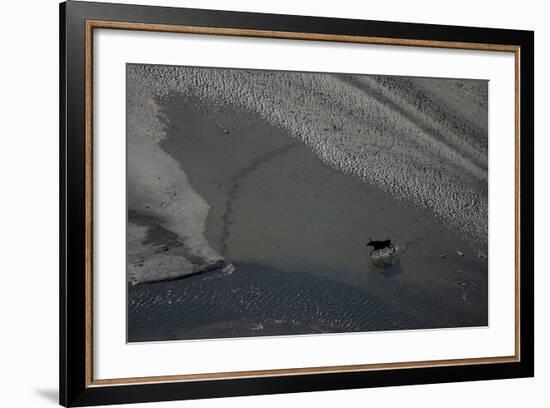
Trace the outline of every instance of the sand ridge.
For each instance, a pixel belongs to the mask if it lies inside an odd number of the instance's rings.
[[[429,209],[453,228],[482,244],[487,246],[487,81],[393,77],[339,74],[309,73],[143,65],[128,65],[128,74],[134,83],[146,84],[152,96],[160,99],[177,93],[201,98],[215,104],[232,104],[256,113],[265,120],[288,131],[292,136],[309,145],[324,162],[339,170],[356,176],[402,199]]]
[[[206,104],[235,106],[253,113],[308,146],[327,165],[346,174],[350,174],[407,202],[427,209],[465,238],[474,240],[486,251],[487,233],[487,81],[481,81],[373,76],[360,75],[287,72],[127,64],[128,142],[128,208],[159,218],[163,227],[177,235],[180,250],[158,255],[165,271],[159,276],[159,265],[144,267],[139,259],[129,265],[130,279],[136,282],[163,279],[192,273],[224,264],[222,256],[211,247],[204,237],[204,225],[209,209],[208,203],[194,191],[179,163],[158,146],[166,137],[159,105],[173,96],[198,98]]]

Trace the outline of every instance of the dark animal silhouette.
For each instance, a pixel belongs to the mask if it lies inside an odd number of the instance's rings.
[[[387,248],[391,249],[393,253],[395,250],[395,248],[392,243],[391,240],[373,241],[373,240],[369,238],[369,242],[365,245],[368,247],[369,246],[373,247],[373,249],[370,253],[371,255],[376,251]]]

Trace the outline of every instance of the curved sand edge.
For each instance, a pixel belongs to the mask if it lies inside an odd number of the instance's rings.
[[[328,165],[345,173],[354,175],[398,198],[430,210],[449,227],[486,248],[487,244],[487,82],[454,80],[334,74],[288,73],[284,72],[144,65],[128,65],[129,84],[141,83],[148,93],[149,102],[154,105],[154,98],[162,98],[177,94],[194,96],[214,104],[232,104],[252,112],[305,143]],[[164,136],[162,130],[148,136],[156,141]],[[154,116],[146,122],[158,120]]]
[[[128,269],[127,278],[129,282],[134,283],[171,279],[227,265],[223,257],[210,247],[203,234],[209,207],[205,200],[193,190],[178,162],[160,148],[159,143],[166,136],[158,117],[158,108],[147,82],[133,76],[128,82],[127,93],[127,175],[128,225],[127,233]],[[166,234],[172,234],[170,244],[155,242],[152,231],[160,228]]]

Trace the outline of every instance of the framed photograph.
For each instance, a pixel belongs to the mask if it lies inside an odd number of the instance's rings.
[[[534,376],[533,248],[534,180],[533,155],[534,32],[525,31],[67,1],[60,6],[60,214],[60,404],[78,406],[522,377]]]

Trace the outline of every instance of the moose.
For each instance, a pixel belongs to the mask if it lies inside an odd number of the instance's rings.
[[[388,248],[390,249],[392,253],[395,252],[395,248],[392,243],[391,240],[374,241],[370,238],[369,237],[369,241],[366,245],[368,248],[369,246],[373,247],[372,251],[370,252],[370,256],[371,255],[376,251],[383,249]]]

